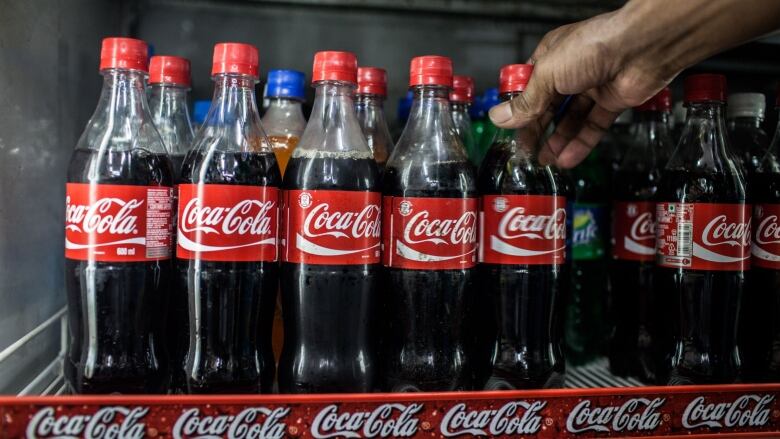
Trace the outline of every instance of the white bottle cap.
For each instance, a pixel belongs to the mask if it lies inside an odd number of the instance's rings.
[[[727,112],[727,118],[746,117],[752,117],[762,119],[764,118],[766,103],[765,96],[760,93],[736,93],[728,95]]]
[[[683,101],[678,101],[674,104],[672,112],[674,121],[674,125],[683,124],[685,123],[687,112],[687,110]]]

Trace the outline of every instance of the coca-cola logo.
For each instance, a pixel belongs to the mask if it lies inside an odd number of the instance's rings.
[[[755,239],[756,243],[761,245],[776,244],[780,243],[780,227],[778,224],[778,215],[768,215],[758,225],[755,235]]]
[[[590,400],[583,400],[574,407],[568,416],[566,422],[566,429],[572,433],[580,433],[588,431],[603,432],[615,432],[654,431],[661,423],[661,416],[658,410],[665,402],[665,398],[632,398],[620,405],[600,407],[593,407]]]
[[[332,236],[336,238],[367,238],[371,237],[378,238],[381,232],[380,209],[378,205],[367,205],[359,212],[330,212],[330,203],[321,203],[310,210],[303,223],[303,235],[313,238],[324,236]]]
[[[379,406],[370,411],[339,412],[338,405],[333,404],[325,407],[315,416],[311,426],[311,433],[313,437],[320,439],[338,437],[354,438],[389,437],[411,437],[417,433],[419,421],[414,415],[420,412],[423,408],[423,404],[413,403],[408,405],[397,403],[388,403]]]
[[[653,216],[651,212],[644,212],[636,217],[633,222],[630,229],[630,236],[633,240],[638,241],[653,239],[655,239],[655,225],[653,220]]]
[[[514,207],[508,211],[502,218],[499,224],[498,232],[500,237],[506,239],[526,238],[531,239],[544,239],[548,240],[559,239],[565,239],[566,225],[565,227],[566,210],[562,208],[556,209],[552,215],[525,215],[525,207]]]
[[[42,408],[32,418],[27,426],[26,437],[31,439],[42,438],[75,439],[81,438],[90,439],[108,438],[139,439],[145,437],[146,427],[141,421],[150,410],[145,407],[136,407],[130,408],[117,406],[99,408],[94,414],[65,415],[55,416],[55,409],[51,407]]]
[[[706,246],[711,246],[729,245],[735,247],[747,246],[750,242],[750,222],[741,223],[733,222],[728,222],[726,215],[718,215],[711,220],[705,227],[702,233],[702,241]]]
[[[238,202],[231,206],[204,206],[199,197],[189,200],[182,211],[181,220],[181,231],[188,233],[194,232],[211,233],[229,235],[267,235],[273,233],[271,213],[276,203],[270,200],[266,201],[247,199]]]
[[[232,439],[257,439],[261,438],[276,439],[284,437],[287,426],[282,421],[290,413],[290,409],[282,407],[272,409],[264,407],[248,407],[237,414],[231,415],[202,416],[198,408],[186,409],[176,421],[173,428],[173,437],[177,439],[187,438],[196,439],[217,439],[225,437]]]
[[[692,429],[702,427],[716,428],[729,427],[759,427],[767,425],[771,412],[770,404],[776,399],[774,395],[745,394],[740,396],[732,402],[712,403],[707,403],[704,396],[700,396],[692,400],[685,408],[682,419],[682,425],[687,429]]]
[[[510,401],[498,409],[478,410],[469,410],[465,403],[456,404],[443,416],[440,427],[441,434],[446,437],[453,437],[465,435],[474,436],[488,436],[492,437],[504,435],[534,435],[540,431],[542,423],[542,417],[539,413],[543,410],[547,403],[542,401]]]
[[[94,234],[101,234],[106,233],[124,235],[138,234],[138,215],[133,212],[145,203],[143,199],[133,199],[125,200],[118,198],[102,198],[89,205],[71,204],[71,196],[66,196],[66,229],[76,232]]]
[[[435,244],[470,244],[476,242],[476,213],[471,211],[463,212],[460,217],[454,219],[450,218],[446,219],[429,219],[431,213],[425,209],[412,216],[404,229],[404,240],[409,243],[416,244],[427,242]]]

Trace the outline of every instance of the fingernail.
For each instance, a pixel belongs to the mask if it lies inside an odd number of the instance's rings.
[[[512,118],[512,113],[511,108],[508,102],[505,102],[493,107],[489,111],[489,116],[491,120],[494,124],[502,124],[508,121]]]

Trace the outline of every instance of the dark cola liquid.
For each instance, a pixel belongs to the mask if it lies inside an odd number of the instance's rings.
[[[65,268],[70,338],[69,350],[65,363],[65,374],[73,392],[80,394],[123,393],[127,394],[158,393],[164,392],[167,385],[167,371],[168,361],[163,342],[163,326],[171,272],[171,260],[147,262],[93,262],[65,259]],[[90,169],[97,164],[98,183],[105,184],[152,186],[156,185],[169,186],[173,184],[171,165],[166,155],[154,154],[138,149],[127,151],[108,151],[101,155],[93,149],[75,149],[69,166],[67,181],[71,183],[89,183]]]
[[[183,373],[187,391],[191,393],[271,393],[275,369],[271,341],[271,333],[278,280],[278,262],[251,261],[247,262],[199,261],[176,258],[176,289],[172,307],[177,318],[179,349],[175,359]],[[270,186],[280,186],[281,175],[273,153],[212,152],[204,175],[202,165],[205,158],[203,152],[191,151],[184,160],[180,184],[201,181],[198,174],[206,184]],[[195,307],[200,308],[200,322],[193,321]]]
[[[664,357],[665,368],[672,367],[669,384],[715,384],[732,383],[737,379],[740,366],[737,344],[737,327],[740,302],[745,280],[744,272],[689,270],[657,266],[654,277],[656,298],[662,305],[663,310],[660,316],[659,345]],[[679,200],[692,203],[735,203],[744,202],[745,196],[742,183],[737,175],[732,175],[675,170],[665,170],[662,174],[656,199],[659,202],[675,202]]]
[[[743,297],[739,339],[741,359],[743,360],[744,381],[755,382],[780,382],[780,271],[759,267],[753,264],[747,274],[746,291]],[[768,172],[757,172],[752,177],[750,186],[750,200],[752,204],[780,204],[780,173]],[[753,232],[755,233],[757,224],[754,219]]]
[[[565,367],[560,340],[557,316],[562,293],[564,265],[510,265],[481,263],[479,267],[479,283],[489,294],[489,300],[479,299],[476,303],[487,302],[492,308],[487,320],[496,322],[496,331],[493,335],[491,346],[495,350],[485,390],[499,390],[562,387]],[[564,196],[561,179],[555,174],[538,165],[529,167],[527,162],[521,162],[511,150],[500,144],[492,145],[483,162],[478,182],[481,195],[541,195]]]
[[[284,322],[284,343],[279,364],[279,389],[281,393],[316,393],[369,392],[375,390],[377,373],[375,350],[376,300],[381,264],[345,265],[312,265],[283,262],[282,267],[282,306]],[[285,170],[284,189],[363,191],[377,191],[378,171],[373,159],[293,157]]]
[[[186,354],[186,350],[189,339],[189,333],[187,325],[187,319],[188,307],[186,290],[180,291],[176,288],[171,289],[169,308],[166,322],[168,351],[172,362],[171,373],[171,390],[176,393],[186,391],[186,384],[184,378],[184,361]],[[178,214],[178,191],[174,189],[174,201],[172,214],[173,230],[172,242],[173,246],[173,257],[175,257],[176,247],[176,237]],[[169,155],[173,167],[174,181],[179,183],[184,155]]]
[[[473,328],[468,325],[476,269],[421,270],[386,268],[386,275],[382,314],[386,320],[383,332],[383,360],[385,388],[390,391],[442,391],[465,390],[472,386],[472,374],[469,363],[473,348],[467,332]],[[383,182],[383,195],[388,196],[456,198],[476,197],[476,189],[473,180],[473,166],[467,162],[446,162],[427,165],[425,171],[413,168],[407,172],[394,167],[386,167]],[[416,185],[406,179],[408,175],[425,175],[429,180]]]
[[[615,374],[621,376],[635,376],[643,382],[665,384],[666,376],[660,379],[656,372],[663,365],[664,359],[656,341],[659,325],[667,325],[662,321],[658,321],[661,306],[671,306],[655,300],[654,277],[655,264],[653,260],[646,261],[624,260],[613,258],[610,262],[610,279],[612,291],[612,302],[611,319],[616,324],[609,349],[610,370]],[[660,172],[617,171],[614,177],[613,201],[653,201]]]
[[[171,154],[169,157],[172,163],[175,181],[179,181],[181,174],[182,166],[185,156],[183,155],[175,155]]]

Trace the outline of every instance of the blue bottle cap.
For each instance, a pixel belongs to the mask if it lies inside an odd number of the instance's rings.
[[[304,100],[304,89],[305,75],[301,72],[293,70],[271,70],[268,74],[268,78],[266,92],[266,97],[271,98],[287,98],[300,100]]]
[[[500,102],[499,96],[499,92],[498,88],[490,88],[485,91],[484,100],[484,111],[488,110],[494,106],[499,104]]]
[[[193,118],[193,122],[198,125],[200,125],[204,122],[209,110],[211,102],[210,100],[198,100],[194,102]]]
[[[397,109],[397,119],[400,121],[406,121],[409,116],[412,104],[414,93],[413,95],[413,91],[409,90],[405,97],[399,99],[399,103]]]
[[[469,114],[472,119],[479,119],[485,117],[484,100],[484,96],[474,96],[473,102],[469,108]]]

